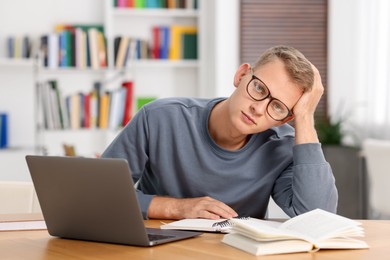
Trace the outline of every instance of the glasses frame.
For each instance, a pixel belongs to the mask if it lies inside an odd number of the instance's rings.
[[[292,111],[290,110],[286,104],[285,104],[280,100],[276,98],[272,97],[271,93],[268,87],[262,80],[255,76],[252,68],[251,67],[250,72],[252,77],[250,81],[248,83],[246,87],[247,94],[248,94],[250,98],[251,98],[255,101],[262,101],[268,98],[270,98],[269,102],[267,103],[266,110],[267,113],[273,120],[278,121],[282,121],[289,117],[293,115]],[[269,104],[274,100],[275,100],[279,102],[285,106],[287,108],[288,112],[288,113],[284,118],[280,119],[276,119],[268,112]],[[254,79],[255,81],[255,79],[261,82],[264,86],[268,92],[268,96],[267,94],[264,98],[258,99],[254,98],[250,93],[249,88],[249,86]]]

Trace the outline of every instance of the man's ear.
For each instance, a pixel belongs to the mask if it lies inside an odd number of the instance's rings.
[[[242,78],[243,77],[248,73],[251,67],[250,68],[250,64],[246,63],[242,64],[241,64],[237,70],[234,77],[234,85],[236,88],[238,87],[240,82]]]

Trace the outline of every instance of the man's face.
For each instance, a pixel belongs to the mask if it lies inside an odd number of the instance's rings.
[[[251,134],[264,131],[274,126],[281,125],[293,118],[289,117],[282,121],[275,121],[267,112],[267,106],[271,98],[267,98],[261,101],[257,101],[251,98],[247,92],[247,86],[252,78],[251,69],[248,64],[242,64],[238,70],[235,77],[236,91],[232,94],[230,104],[230,113],[232,117],[232,122],[240,133],[245,134]],[[302,91],[290,78],[281,61],[275,60],[253,71],[253,74],[262,81],[263,81],[268,88],[271,96],[281,101],[292,111],[292,109],[302,95]]]

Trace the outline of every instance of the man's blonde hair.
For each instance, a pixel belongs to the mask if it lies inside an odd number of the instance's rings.
[[[314,82],[314,73],[311,64],[305,56],[301,52],[296,49],[292,47],[286,46],[276,46],[270,48],[264,52],[261,56],[255,63],[252,67],[255,69],[260,67],[264,65],[277,59],[281,60],[285,65],[287,71],[294,83],[295,83],[305,92],[310,91]]]

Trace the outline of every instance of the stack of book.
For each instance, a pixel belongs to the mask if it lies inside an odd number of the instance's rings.
[[[133,104],[133,82],[129,81],[123,82],[119,88],[112,90],[103,91],[100,82],[95,83],[94,87],[90,92],[86,93],[80,92],[64,97],[63,96],[55,80],[49,80],[39,84],[38,93],[40,107],[39,108],[39,121],[43,128],[51,130],[58,129],[74,129],[87,128],[116,129],[124,126],[131,119]]]
[[[6,40],[6,56],[7,58],[16,59],[27,59],[32,57],[33,55],[33,50],[34,48],[33,43],[30,37],[26,36],[8,36]]]
[[[123,8],[167,8],[171,9],[175,8],[179,8],[184,9],[182,8],[191,9],[197,9],[198,4],[198,0],[113,0],[114,7]]]
[[[43,62],[43,66],[51,68],[66,67],[76,67],[82,69],[89,67],[95,69],[107,67],[107,53],[106,40],[104,36],[104,30],[102,25],[61,24],[56,26],[54,32],[52,33],[41,36],[40,43],[40,48]]]
[[[159,59],[166,60],[164,59],[175,60],[188,59],[195,60],[198,58],[197,49],[197,26],[173,25],[170,26],[153,26],[152,31],[151,43],[149,44],[147,40],[144,40],[126,36],[119,36],[114,39],[114,51],[115,67],[120,68],[127,67],[131,60],[146,59]]]

